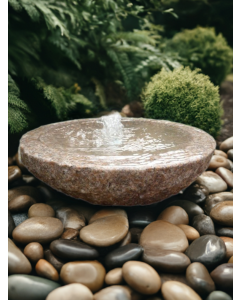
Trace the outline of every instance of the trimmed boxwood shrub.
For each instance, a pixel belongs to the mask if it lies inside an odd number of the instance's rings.
[[[182,58],[186,59],[185,65],[189,65],[192,69],[196,68],[200,68],[204,74],[208,75],[213,83],[216,85],[220,85],[221,83],[231,71],[232,67],[233,53],[232,49],[227,43],[226,39],[220,34],[216,35],[214,28],[206,28],[198,27],[191,30],[184,30],[176,34],[168,43],[167,49],[178,52],[178,53]]]
[[[199,70],[195,70],[191,71],[189,67],[182,67],[169,72],[164,69],[152,77],[150,81],[142,92],[142,98],[144,105],[146,117],[154,119],[160,119],[173,121],[197,127],[209,133],[214,137],[218,135],[221,128],[221,116],[223,111],[220,102],[220,98],[218,88],[210,81],[208,76],[199,73]]]

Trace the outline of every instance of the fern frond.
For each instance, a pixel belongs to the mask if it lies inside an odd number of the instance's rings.
[[[95,95],[99,97],[101,106],[103,107],[101,108],[107,109],[106,101],[106,97],[105,93],[104,88],[100,81],[94,77],[93,76],[92,80],[95,85],[96,91],[95,90]]]

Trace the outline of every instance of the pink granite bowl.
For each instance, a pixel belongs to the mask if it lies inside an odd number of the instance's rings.
[[[75,198],[84,200],[93,204],[104,205],[121,205],[125,206],[146,205],[158,202],[178,193],[192,183],[207,167],[211,158],[216,145],[215,140],[207,133],[199,129],[178,123],[162,120],[123,118],[122,122],[126,132],[121,143],[114,146],[99,143],[98,137],[101,133],[102,124],[100,119],[83,119],[57,123],[40,127],[25,134],[20,140],[19,154],[22,162],[33,175],[56,190]]]

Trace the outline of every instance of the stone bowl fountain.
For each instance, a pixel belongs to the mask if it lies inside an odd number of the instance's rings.
[[[116,113],[109,116],[100,118],[74,120],[52,124],[40,127],[27,133],[20,140],[19,155],[23,164],[33,175],[56,190],[75,198],[84,200],[93,204],[104,205],[120,205],[125,206],[146,205],[158,202],[178,193],[192,183],[207,167],[216,145],[214,139],[204,131],[196,128],[178,123],[162,120],[126,118],[121,118],[120,114]]]

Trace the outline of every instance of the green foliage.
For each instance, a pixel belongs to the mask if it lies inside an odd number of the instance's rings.
[[[13,133],[21,131],[27,128],[27,114],[29,113],[29,109],[27,105],[20,98],[20,91],[16,84],[10,75],[8,75],[8,121],[10,133]]]
[[[145,113],[148,118],[168,120],[178,122],[197,127],[216,137],[221,128],[221,122],[222,108],[220,104],[220,99],[218,91],[218,87],[213,86],[207,75],[199,74],[199,70],[192,71],[187,67],[182,67],[171,72],[167,72],[165,69],[153,76],[151,80],[145,88],[142,94],[142,98],[145,109]]]
[[[184,30],[181,32],[176,34],[173,39],[169,41],[167,49],[175,51],[182,57],[186,59],[185,65],[189,65],[192,69],[196,68],[200,68],[204,74],[208,75],[213,83],[216,85],[220,85],[221,83],[231,71],[232,65],[233,54],[232,50],[228,45],[224,37],[220,34],[216,35],[214,28],[206,28],[198,27],[191,30]]]

